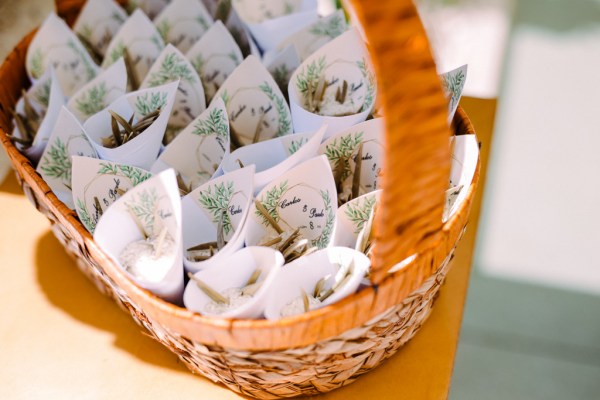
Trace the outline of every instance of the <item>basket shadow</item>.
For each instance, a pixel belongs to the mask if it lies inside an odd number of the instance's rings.
[[[11,169],[7,174],[4,180],[0,179],[0,192],[17,195],[24,196],[23,192],[17,181],[14,173]]]
[[[99,292],[92,282],[80,271],[52,233],[50,230],[39,239],[36,249],[36,270],[38,283],[43,293],[51,303],[75,319],[94,328],[111,333],[114,337],[113,343],[116,348],[126,351],[141,361],[190,376],[191,381],[201,379],[203,384],[210,384],[222,387],[213,383],[209,380],[199,376],[193,376],[175,355],[144,333],[142,329],[108,297]]]

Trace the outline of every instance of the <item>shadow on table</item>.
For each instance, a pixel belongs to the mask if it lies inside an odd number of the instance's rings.
[[[67,254],[50,230],[37,242],[36,257],[37,280],[44,294],[49,301],[72,317],[92,327],[112,333],[114,337],[114,345],[118,348],[126,351],[141,361],[188,374],[187,368],[179,360],[175,355],[147,335],[143,334],[143,330],[109,298],[100,293],[93,284],[80,272],[75,263]],[[199,376],[192,379],[204,379]]]
[[[14,171],[9,171],[4,179],[0,179],[0,192],[18,195],[23,195],[23,191],[17,182]]]

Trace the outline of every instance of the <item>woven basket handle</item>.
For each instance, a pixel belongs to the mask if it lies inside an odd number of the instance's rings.
[[[376,284],[385,278],[390,267],[412,255],[437,244],[442,238],[442,216],[444,205],[444,192],[448,185],[450,166],[449,128],[447,122],[447,101],[444,96],[425,32],[415,7],[411,0],[351,0],[367,37],[376,71],[380,96],[379,100],[386,119],[385,158],[382,180],[383,193],[375,221],[375,235],[377,242],[374,252],[371,280]]]
[[[447,123],[447,102],[444,97],[426,35],[412,0],[351,0],[368,38],[378,80],[381,107],[386,117],[385,158],[382,180],[383,195],[377,214],[375,229],[376,244],[371,275],[372,282],[378,284],[387,274],[389,268],[410,256],[438,243],[442,237],[442,216],[444,204],[444,192],[448,184],[450,164],[449,129]],[[72,26],[85,0],[56,0],[57,13]],[[127,0],[119,0],[119,4],[125,4]]]

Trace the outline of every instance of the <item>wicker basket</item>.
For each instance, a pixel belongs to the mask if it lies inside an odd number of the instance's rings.
[[[354,4],[368,36],[380,85],[382,105],[386,116],[386,162],[383,177],[383,196],[376,222],[377,251],[373,258],[372,279],[375,284],[333,305],[298,316],[277,321],[211,319],[167,303],[137,286],[102,251],[79,221],[75,213],[59,201],[29,162],[11,143],[6,133],[11,131],[11,113],[23,87],[29,85],[24,65],[26,51],[34,32],[25,37],[0,67],[0,81],[4,89],[0,94],[0,140],[10,158],[24,192],[31,201],[52,223],[52,230],[75,260],[82,271],[93,280],[101,291],[110,296],[158,341],[175,353],[191,370],[244,395],[263,399],[318,394],[348,384],[392,355],[417,332],[430,313],[434,300],[447,272],[453,252],[465,228],[479,175],[479,166],[467,196],[456,214],[443,225],[441,221],[450,167],[449,131],[446,120],[447,107],[422,25],[411,0],[356,0]],[[59,14],[72,23],[83,2],[79,0],[57,1]],[[460,108],[452,125],[455,134],[475,133],[467,117]],[[418,255],[395,273],[388,273],[390,268],[413,254]]]

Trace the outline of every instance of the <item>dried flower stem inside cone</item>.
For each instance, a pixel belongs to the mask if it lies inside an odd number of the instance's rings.
[[[115,148],[124,144],[138,136],[151,125],[157,119],[160,114],[160,108],[145,115],[137,121],[137,123],[133,124],[134,115],[131,116],[129,120],[127,120],[117,113],[112,110],[107,110],[111,116],[111,135],[102,138],[102,146],[109,148]]]
[[[99,65],[101,64],[103,60],[103,56],[98,52],[86,37],[78,33],[76,35],[79,40],[84,47],[95,63]]]
[[[229,304],[229,300],[225,297],[198,278],[194,276],[194,274],[188,271],[188,277],[195,282],[199,289],[201,290],[216,303]]]
[[[24,114],[21,114],[13,110],[12,112],[15,124],[22,137],[10,136],[9,137],[14,143],[18,143],[26,149],[32,145],[36,135],[41,125],[41,122],[44,116],[36,111],[32,104],[26,91],[22,90],[23,103],[24,109]]]
[[[125,48],[123,52],[123,57],[126,69],[126,71],[131,91],[137,90],[140,86],[140,82],[138,78],[135,70],[133,61],[127,48]]]

